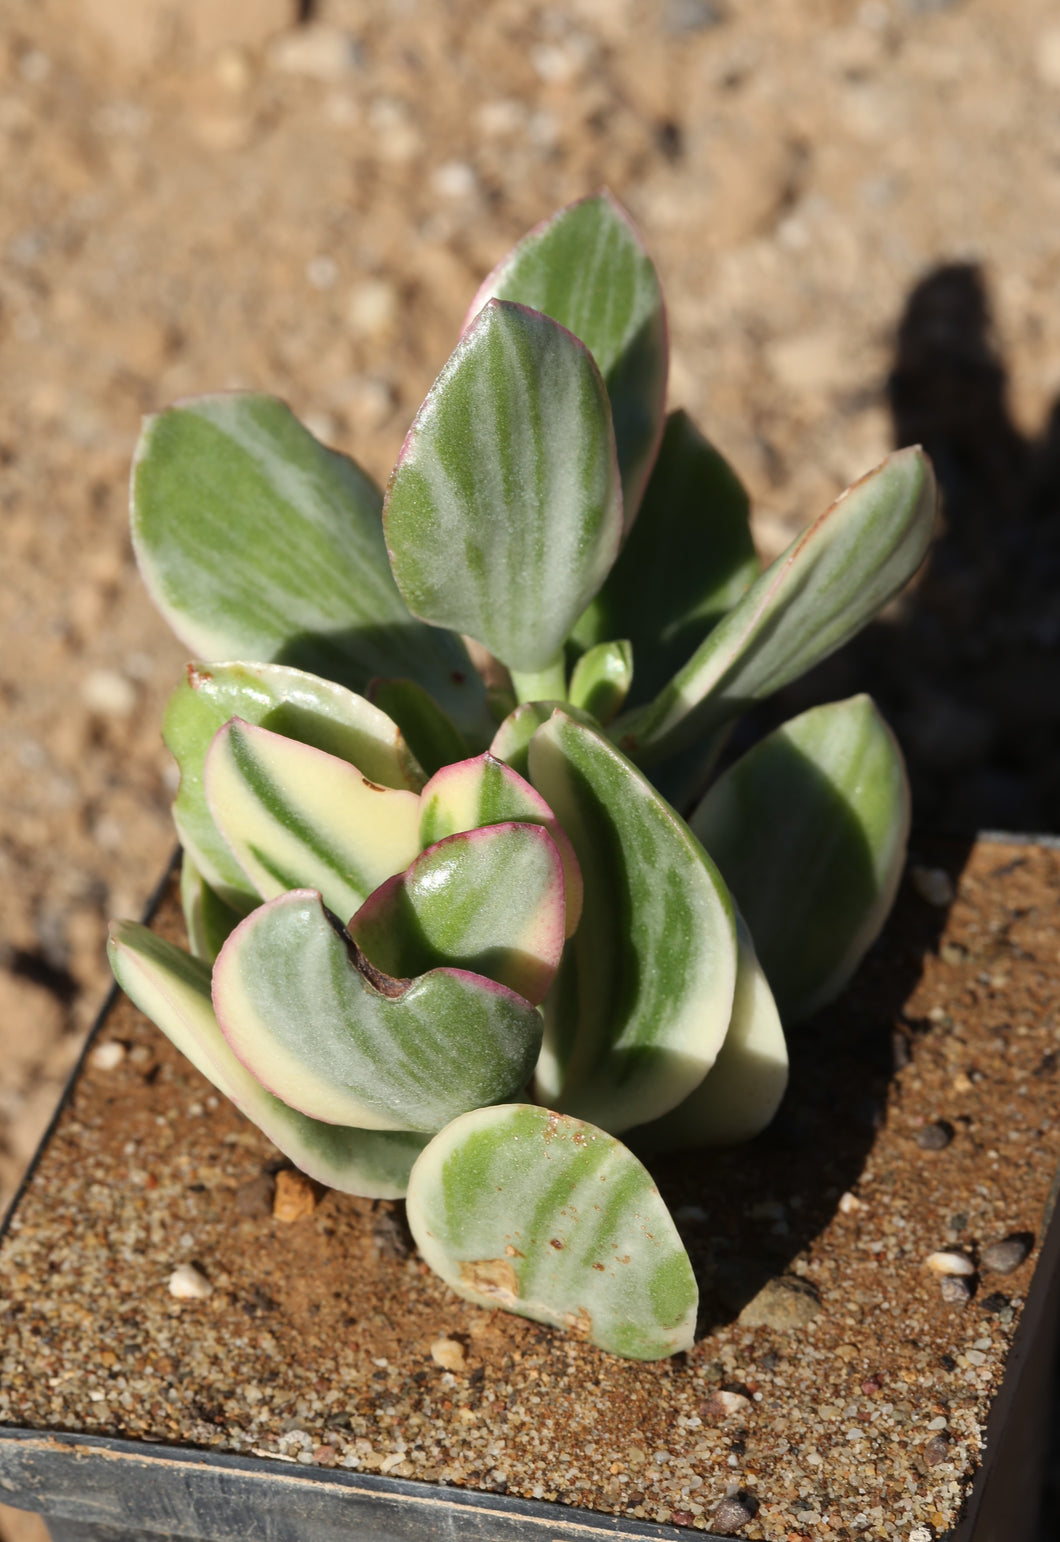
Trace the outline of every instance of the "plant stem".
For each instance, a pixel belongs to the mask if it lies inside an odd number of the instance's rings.
[[[517,699],[520,704],[534,701],[551,700],[563,702],[567,700],[567,684],[564,657],[562,651],[547,665],[538,671],[523,673],[511,670],[511,676]]]

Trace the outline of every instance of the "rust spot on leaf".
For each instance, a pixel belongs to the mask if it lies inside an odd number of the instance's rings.
[[[387,788],[370,780],[362,775],[362,782],[364,786],[370,790],[384,792],[388,790]]]
[[[574,1336],[581,1338],[587,1338],[592,1330],[592,1320],[590,1315],[583,1306],[575,1313],[568,1312],[564,1314],[564,1321],[567,1328]]]
[[[465,1285],[481,1294],[494,1299],[501,1305],[509,1305],[519,1298],[519,1282],[514,1268],[506,1257],[474,1261],[461,1261],[459,1266],[461,1279]]]
[[[550,1246],[556,1250],[562,1250],[566,1244],[560,1239],[555,1237],[550,1239]]]
[[[190,687],[195,690],[213,679],[212,672],[201,665],[190,661],[186,666],[187,679]]]

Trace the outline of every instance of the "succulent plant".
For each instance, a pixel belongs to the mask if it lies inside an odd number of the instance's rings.
[[[320,444],[278,400],[242,393],[193,399],[147,421],[132,472],[133,536],[143,576],[163,613],[197,657],[170,702],[163,734],[181,769],[174,815],[184,852],[181,887],[190,953],[127,921],[113,924],[110,953],[117,980],[197,1067],[306,1173],[343,1191],[407,1199],[409,1223],[424,1257],[460,1295],[564,1327],[617,1354],[653,1359],[690,1346],[696,1319],[696,1280],[671,1218],[639,1155],[749,1139],[770,1121],[785,1089],[788,1031],[842,989],[885,919],[902,869],[909,814],[905,772],[895,740],[866,696],[814,709],[783,725],[718,774],[727,734],[737,716],[841,646],[899,591],[922,561],[934,528],[931,468],[918,450],[902,450],[857,482],[760,573],[739,478],[681,410],[665,416],[667,329],[657,274],[626,214],[606,193],[574,204],[528,235],[481,286],[457,346],[411,426],[384,498],[352,460]]]

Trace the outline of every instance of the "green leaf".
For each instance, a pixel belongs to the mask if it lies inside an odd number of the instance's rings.
[[[533,782],[549,803],[572,841],[584,878],[582,918],[545,1005],[545,1038],[536,1076],[539,1100],[618,1131],[665,1114],[693,1090],[713,1064],[730,1021],[736,974],[736,938],[732,904],[719,874],[688,828],[633,765],[599,734],[557,710],[530,742],[530,769]]]
[[[375,967],[394,977],[411,977],[449,964],[496,980],[536,1005],[543,999],[553,979],[563,950],[565,909],[563,866],[557,847],[546,830],[537,824],[502,823],[453,835],[429,847],[401,874],[387,881],[368,898],[349,923],[350,934]]]
[[[582,708],[557,700],[527,701],[515,707],[499,725],[489,748],[489,753],[507,764],[523,779],[529,776],[529,744],[536,730],[550,718],[556,709],[560,708],[576,721],[583,723],[590,727],[599,727],[597,720]]]
[[[766,570],[727,617],[712,632],[652,704],[619,720],[612,730],[617,742],[640,762],[670,754],[785,685],[837,649],[865,625],[900,590],[924,559],[933,533],[936,508],[935,484],[929,461],[919,448],[900,450],[851,487]]]
[[[176,634],[202,659],[248,658],[288,663],[362,690],[375,675],[407,675],[421,682],[458,723],[477,724],[484,714],[483,690],[460,639],[423,626],[411,617],[392,580],[381,527],[379,490],[352,460],[321,445],[279,401],[260,394],[234,393],[199,397],[148,419],[137,448],[132,479],[132,533],[138,562],[151,595]]]
[[[715,1063],[702,1082],[682,1103],[658,1120],[629,1133],[637,1151],[663,1152],[692,1147],[734,1144],[751,1139],[769,1124],[780,1105],[788,1080],[788,1054],[779,1014],[746,924],[737,913],[738,965],[732,1016],[726,1037]]]
[[[364,1130],[316,1121],[294,1110],[260,1085],[236,1058],[220,1032],[211,1003],[209,968],[134,922],[116,922],[112,924],[108,951],[115,978],[133,1001],[210,1082],[242,1111],[286,1157],[310,1177],[341,1191],[373,1198],[398,1198],[404,1194],[412,1165],[427,1137],[403,1132]]]
[[[456,968],[435,968],[413,980],[396,980],[373,968],[313,890],[296,890],[259,907],[229,938],[213,970],[213,997],[219,1025],[237,1057],[264,1086],[283,1088],[284,1100],[314,1118],[371,1129],[398,1129],[435,1132],[460,1112],[509,1098],[523,1087],[531,1072],[540,1042],[541,1020],[538,1011],[504,985]]]
[[[288,890],[312,885],[320,891],[328,907],[346,918],[386,879],[406,868],[419,850],[420,799],[412,792],[387,788],[373,782],[344,760],[235,718],[217,732],[206,757],[204,779],[207,806],[215,824],[248,879],[263,898],[272,898]]]
[[[375,680],[369,688],[370,700],[398,725],[419,764],[430,774],[451,763],[466,758],[468,747],[458,729],[424,689],[413,680]]]
[[[635,517],[658,445],[665,406],[668,348],[665,310],[658,276],[632,220],[606,190],[572,204],[529,233],[489,275],[474,298],[465,323],[467,329],[491,296],[525,305],[554,318],[585,343],[597,363],[609,392],[622,479],[627,529]]]
[[[702,435],[682,410],[671,413],[637,521],[602,589],[576,627],[574,637],[585,647],[617,636],[631,639],[636,667],[631,706],[652,700],[759,575],[759,565],[750,531],[748,494],[725,459]]]
[[[223,663],[188,665],[185,679],[169,699],[162,734],[180,769],[180,785],[173,812],[181,842],[208,884],[224,900],[245,914],[247,900],[258,896],[217,829],[207,807],[203,785],[203,768],[207,751],[217,731],[234,716],[346,760],[370,780],[384,786],[418,792],[426,778],[395,723],[378,708],[341,686],[285,666],[270,664]]]
[[[785,1024],[800,1021],[839,993],[878,933],[892,905],[903,866],[909,825],[909,793],[901,751],[871,699],[863,695],[812,709],[789,721],[750,750],[714,785],[691,819],[692,827],[719,866],[748,925]]]
[[[621,497],[607,394],[587,348],[557,323],[524,307],[491,300],[459,343],[418,413],[388,486],[384,519],[395,579],[410,608],[425,620],[471,635],[512,669],[530,674],[553,664],[572,625],[601,584],[616,555],[621,532]]]
[[[488,1308],[501,1308],[566,1330],[615,1355],[653,1361],[692,1347],[698,1302],[694,1274],[673,1222],[646,1169],[623,1145],[595,1126],[533,1106],[517,1105],[473,1111],[454,1121],[430,1142],[412,1170],[407,1199],[408,1222],[423,1258],[461,1297]]]
[[[632,682],[634,670],[633,648],[630,642],[621,640],[601,643],[589,649],[578,661],[572,673],[569,691],[571,703],[586,710],[601,723],[607,723],[619,711],[627,696]]]
[[[188,850],[183,850],[180,883],[181,904],[192,953],[196,958],[212,963],[232,930],[257,902],[257,895],[240,909],[230,906],[205,882]]]
[[[542,826],[552,838],[562,859],[566,896],[565,935],[572,936],[578,924],[582,906],[582,875],[571,842],[544,798],[520,775],[490,753],[446,767],[432,777],[421,794],[419,836],[421,846],[425,847],[457,833],[512,821]]]

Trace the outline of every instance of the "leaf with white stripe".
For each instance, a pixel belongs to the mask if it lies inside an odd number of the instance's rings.
[[[558,700],[536,700],[522,703],[512,709],[499,725],[489,748],[489,753],[507,764],[524,779],[529,776],[528,761],[529,745],[533,735],[541,725],[549,719],[556,708],[560,708],[574,719],[591,727],[599,727],[598,721],[589,713],[571,703]]]
[[[272,1143],[303,1172],[334,1189],[371,1198],[402,1198],[411,1168],[428,1137],[406,1132],[363,1130],[309,1119],[266,1090],[238,1061],[219,1030],[212,1005],[209,968],[135,922],[113,922],[107,951],[115,977],[137,1007],[149,1017],[203,1076],[255,1124]]]
[[[738,965],[732,1016],[726,1037],[715,1063],[702,1082],[681,1104],[658,1120],[629,1133],[636,1150],[654,1153],[704,1146],[733,1144],[749,1140],[768,1126],[780,1105],[788,1080],[788,1055],[780,1016],[745,922],[737,913]]]
[[[691,818],[692,827],[720,868],[747,923],[785,1023],[798,1022],[840,993],[880,930],[893,903],[904,862],[910,815],[909,791],[901,750],[871,699],[862,695],[805,711],[762,740],[719,779]]]
[[[140,569],[153,599],[175,632],[197,656],[208,659],[251,658],[289,663],[361,690],[374,675],[407,675],[419,681],[462,726],[479,725],[484,715],[483,689],[460,639],[424,626],[410,615],[392,580],[382,532],[380,491],[354,461],[320,444],[279,400],[255,393],[229,393],[197,397],[147,420],[135,456],[132,484],[132,534]]]
[[[911,578],[926,555],[934,529],[937,496],[930,463],[919,447],[898,451],[841,495],[760,577],[650,705],[619,718],[612,730],[615,741],[644,764],[677,750],[802,674],[856,634]]]
[[[609,391],[622,478],[627,529],[635,517],[658,445],[663,423],[668,357],[666,315],[658,276],[634,223],[608,191],[575,202],[529,233],[489,275],[474,298],[464,326],[468,327],[491,296],[520,303],[551,316],[584,342],[594,357]]]
[[[521,1090],[531,1072],[540,1042],[541,1014],[519,995],[494,981],[458,968],[435,968],[412,980],[397,980],[374,968],[313,890],[291,891],[259,908],[231,934],[213,970],[213,999],[219,1025],[237,1057],[264,1086],[283,1091],[284,1100],[313,1118],[365,1128],[435,1132],[460,1112],[509,1098]]]
[[[713,1064],[730,1022],[736,974],[736,937],[732,904],[720,875],[689,829],[633,765],[602,736],[557,710],[530,742],[530,776],[570,836],[583,873],[583,914],[545,1005],[545,1038],[536,1076],[540,1101],[592,1120],[615,1132],[660,1116],[688,1096]]]
[[[428,847],[405,872],[387,881],[366,900],[347,926],[351,936],[375,967],[394,977],[412,977],[437,967],[456,966],[498,981],[536,1005],[543,999],[554,977],[563,950],[565,905],[563,867],[558,848],[546,830],[537,824],[500,823],[450,836]]]
[[[425,782],[425,775],[396,724],[377,706],[339,685],[282,665],[237,663],[188,665],[185,678],[169,698],[162,735],[180,770],[180,787],[172,810],[180,839],[204,879],[219,896],[242,913],[257,893],[218,831],[207,806],[203,785],[203,767],[208,749],[217,731],[234,716],[346,760],[371,781],[387,787],[418,792]]]
[[[471,1112],[455,1120],[430,1142],[414,1166],[407,1194],[408,1223],[423,1258],[460,1296],[486,1308],[501,1308],[566,1330],[614,1355],[653,1361],[692,1348],[699,1298],[693,1271],[673,1221],[647,1170],[621,1143],[594,1125],[522,1103]]]
[[[516,672],[534,673],[554,664],[570,629],[601,584],[616,556],[621,532],[621,495],[607,393],[586,347],[552,319],[524,307],[491,300],[458,345],[423,404],[408,435],[387,490],[384,520],[395,580],[411,610],[425,620],[470,635]]]
[[[747,590],[760,571],[749,525],[749,497],[733,470],[682,410],[671,413],[636,523],[602,589],[574,629],[574,638],[585,647],[616,637],[630,639],[636,664],[629,705],[636,706],[652,700]]]
[[[420,803],[416,794],[375,784],[345,760],[235,718],[217,732],[205,760],[204,785],[207,805],[215,824],[248,879],[263,898],[273,898],[286,891],[311,885],[320,891],[328,908],[347,918],[384,880],[405,869],[421,848],[418,836]]]
[[[419,840],[424,848],[457,833],[512,821],[544,826],[558,849],[564,869],[566,897],[565,935],[572,936],[578,924],[582,903],[582,875],[571,842],[542,795],[527,781],[490,752],[446,767],[432,777],[421,794]]]

